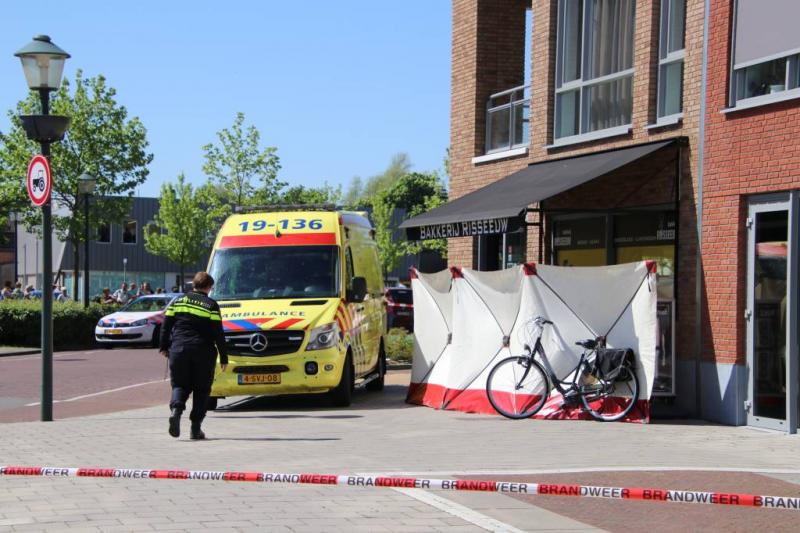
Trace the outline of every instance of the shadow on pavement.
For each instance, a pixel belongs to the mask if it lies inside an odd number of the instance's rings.
[[[418,407],[404,403],[407,389],[406,385],[386,385],[382,392],[374,392],[358,389],[354,392],[352,405],[348,408],[340,408],[332,405],[326,394],[291,395],[281,396],[258,396],[235,401],[229,404],[219,406],[214,413],[218,414],[227,412],[232,413],[256,411],[280,411],[284,410],[299,411],[306,411],[352,409],[366,410],[381,409],[392,409]],[[326,415],[332,417],[356,417],[360,415]],[[301,417],[305,415],[284,415],[288,417]],[[326,418],[322,414],[319,418]]]
[[[258,415],[252,416],[246,415],[248,416],[214,416],[214,418],[225,419],[225,418],[236,419],[299,419],[303,418],[314,419],[348,419],[363,418],[363,415]],[[221,409],[223,410],[217,410],[216,413],[224,413],[229,410]]]
[[[268,437],[232,437],[228,438],[220,437],[207,437],[204,441],[305,441],[309,442],[330,441],[337,441],[342,440],[339,438],[290,438]]]

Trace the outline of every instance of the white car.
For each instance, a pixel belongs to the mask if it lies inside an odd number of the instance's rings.
[[[116,344],[143,343],[149,344],[154,347],[158,346],[160,333],[166,309],[173,300],[182,295],[178,293],[166,293],[151,295],[141,296],[133,300],[116,312],[101,318],[95,328],[95,337],[97,342],[108,347]]]

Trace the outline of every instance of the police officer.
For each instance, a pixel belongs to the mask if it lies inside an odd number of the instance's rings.
[[[177,438],[180,433],[180,418],[189,395],[193,393],[193,403],[190,415],[191,423],[190,439],[199,440],[206,438],[200,427],[207,411],[207,403],[212,385],[216,360],[218,352],[222,371],[227,367],[227,353],[219,306],[208,294],[215,282],[207,272],[198,272],[193,279],[193,290],[173,302],[166,311],[160,339],[160,353],[169,358],[172,392],[170,404],[169,434]]]

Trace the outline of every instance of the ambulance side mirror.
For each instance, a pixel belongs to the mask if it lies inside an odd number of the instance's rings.
[[[363,302],[367,293],[367,288],[366,279],[363,277],[357,276],[352,278],[352,287],[347,296],[348,302],[355,303]]]

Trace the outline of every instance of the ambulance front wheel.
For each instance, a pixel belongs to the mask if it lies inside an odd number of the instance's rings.
[[[352,365],[352,358],[350,353],[348,352],[342,371],[342,375],[339,384],[333,389],[329,393],[332,404],[337,407],[346,407],[350,405],[355,382],[354,379],[354,371]]]

